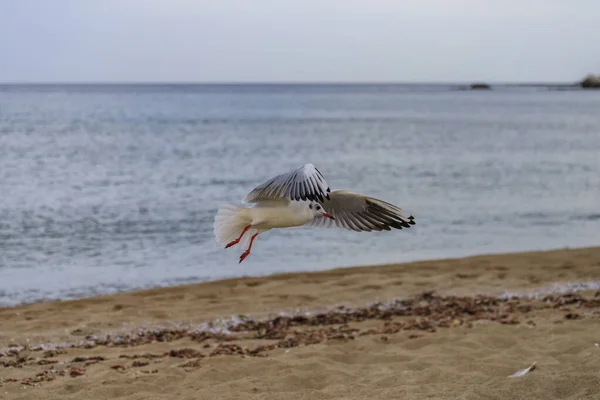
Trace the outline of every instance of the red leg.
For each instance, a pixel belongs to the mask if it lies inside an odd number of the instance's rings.
[[[249,255],[255,238],[259,233],[255,233],[251,238],[250,243],[248,248],[245,252],[244,251],[240,257],[240,259],[239,263],[240,263]]]
[[[240,242],[241,239],[246,232],[251,226],[249,225],[247,226],[246,226],[238,238],[228,243],[225,248],[228,248]]]

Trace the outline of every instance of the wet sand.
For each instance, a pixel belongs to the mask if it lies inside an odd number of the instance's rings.
[[[19,399],[368,399],[391,398],[414,399],[600,399],[600,322],[600,295],[596,287],[600,276],[600,248],[480,256],[464,258],[228,280],[70,301],[39,303],[0,310],[0,385],[0,398]],[[583,292],[547,295],[542,291],[568,287],[569,282],[591,282]],[[536,362],[536,368],[525,376],[511,379],[507,376]],[[507,290],[521,297],[501,296]]]

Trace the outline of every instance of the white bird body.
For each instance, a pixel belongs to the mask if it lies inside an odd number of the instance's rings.
[[[304,202],[286,201],[260,201],[253,207],[247,209],[252,220],[251,226],[259,230],[267,230],[277,228],[299,227],[304,225],[311,221],[314,217],[314,213],[308,208],[308,203]]]
[[[240,263],[249,255],[253,242],[257,235],[270,229],[306,226],[321,227],[338,227],[356,231],[376,231],[407,228],[415,224],[414,217],[401,209],[389,203],[357,193],[341,190],[331,191],[322,174],[311,164],[307,164],[298,169],[277,176],[254,188],[242,201],[255,204],[251,207],[242,207],[231,205],[226,205],[219,208],[214,223],[214,233],[217,242],[227,248],[237,245],[248,247],[240,257]]]

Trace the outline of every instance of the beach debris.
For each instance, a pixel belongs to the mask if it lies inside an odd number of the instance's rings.
[[[138,361],[134,361],[131,366],[134,367],[143,367],[149,365],[149,362],[147,361],[142,361],[136,360]]]
[[[69,374],[71,377],[75,377],[80,376],[85,374],[85,370],[81,368],[75,367],[71,367]]]
[[[46,359],[42,359],[38,361],[37,360],[36,364],[41,365],[46,365],[57,364],[58,362],[58,360]]]
[[[276,316],[259,319],[246,315],[236,315],[232,318],[219,319],[193,326],[185,326],[181,324],[176,327],[144,329],[139,328],[132,332],[101,337],[87,336],[80,341],[60,344],[46,344],[31,348],[32,351],[46,351],[45,357],[52,357],[69,348],[79,348],[86,349],[100,346],[121,347],[131,347],[157,342],[171,342],[186,338],[199,342],[214,341],[221,342],[237,340],[238,333],[254,333],[257,339],[274,340],[287,340],[290,333],[299,326],[332,326],[377,319],[396,323],[383,329],[372,328],[376,331],[387,334],[404,330],[420,330],[433,332],[438,328],[461,327],[471,327],[474,321],[486,320],[506,324],[520,324],[518,314],[526,314],[535,309],[552,308],[563,308],[568,305],[572,309],[582,309],[600,308],[600,297],[585,297],[579,293],[569,292],[527,297],[478,295],[469,297],[440,296],[431,290],[411,298],[373,303],[358,308],[338,307],[326,311],[316,312],[280,313]],[[9,348],[0,350],[4,356],[17,353],[25,347],[12,343]],[[322,339],[331,339],[329,333]],[[347,340],[353,333],[347,332]],[[358,335],[370,334],[361,331]],[[534,300],[543,300],[534,304]]]
[[[46,370],[37,374],[35,379],[37,382],[50,381],[54,380],[55,378],[56,370]]]
[[[67,353],[65,352],[67,351],[60,349],[56,349],[58,350],[48,350],[44,352],[43,357],[46,358],[52,358],[57,356],[58,355]]]
[[[172,350],[169,352],[164,354],[171,356],[169,357],[184,358],[203,358],[204,356],[202,353],[194,349],[190,348],[183,348],[185,349]]]
[[[102,356],[93,356],[89,357],[76,357],[70,362],[74,363],[78,362],[95,361],[102,361],[106,360],[106,358]]]
[[[220,343],[210,354],[209,356],[212,357],[219,355],[242,355],[242,356],[247,354],[247,350],[238,345],[234,344],[226,343]]]
[[[72,375],[73,367],[75,376],[90,365],[107,360],[102,356],[82,356],[93,347],[96,355],[102,347],[127,348],[127,354],[120,355],[118,359],[131,359],[133,363],[108,365],[112,369],[122,372],[132,368],[143,367],[169,357],[184,360],[180,367],[191,369],[200,367],[204,357],[226,356],[245,357],[267,357],[271,351],[281,350],[284,354],[293,348],[354,340],[358,336],[374,335],[383,342],[392,340],[390,335],[406,331],[408,339],[415,339],[446,329],[466,329],[481,321],[510,325],[522,324],[533,330],[536,326],[532,319],[539,310],[553,311],[561,317],[557,322],[567,324],[576,319],[596,318],[600,313],[600,297],[594,294],[562,293],[532,297],[498,296],[440,296],[431,290],[409,298],[401,298],[390,301],[370,303],[360,307],[341,306],[310,312],[304,310],[293,313],[283,312],[261,318],[242,315],[191,325],[179,323],[161,327],[136,327],[131,331],[125,330],[101,336],[86,336],[80,340],[63,343],[50,343],[33,346],[14,344],[0,350],[0,367],[19,368],[41,365],[54,368],[19,381],[27,385],[41,385],[46,381]],[[135,353],[135,347],[163,342],[163,346],[179,340],[186,340],[196,347],[174,348],[163,353]],[[518,371],[509,377],[523,376],[535,368],[535,363],[528,368]],[[54,358],[66,352],[78,351],[67,361]],[[156,373],[156,370],[139,369],[140,373]],[[60,368],[61,364],[68,364],[67,369]],[[600,343],[591,342],[599,349]],[[11,381],[1,380],[4,385]],[[256,340],[263,343],[256,346]],[[41,353],[35,358],[35,352]]]
[[[91,361],[87,361],[82,365],[85,367],[87,367],[94,364],[97,364],[101,361],[95,360],[89,360]]]
[[[142,358],[149,359],[153,359],[162,358],[163,356],[164,355],[148,353],[143,353],[145,354],[125,355],[120,355],[119,358],[134,359]]]
[[[115,365],[111,365],[110,368],[118,371],[124,371],[125,369],[125,367],[123,365],[119,364],[113,364]]]
[[[159,372],[158,369],[153,369],[155,370],[143,370],[139,371],[142,373],[149,374],[154,374]]]
[[[183,368],[198,368],[201,366],[201,362],[200,359],[194,359],[178,366],[178,367]]]
[[[17,368],[22,368],[22,367],[21,363],[20,363],[15,360],[11,360],[7,361],[0,361],[0,366],[2,366],[6,368],[10,367]]]
[[[513,374],[508,376],[508,378],[514,378],[523,376],[535,369],[536,365],[536,362],[533,362],[529,367],[517,371]]]

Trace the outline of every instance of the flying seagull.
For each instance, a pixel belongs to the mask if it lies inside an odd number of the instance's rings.
[[[224,205],[218,209],[213,226],[216,241],[227,248],[237,245],[247,249],[240,256],[240,263],[249,255],[256,235],[271,229],[305,226],[314,227],[337,227],[355,231],[377,231],[407,228],[415,224],[413,216],[396,206],[378,199],[344,190],[331,190],[320,171],[313,164],[309,163],[299,168],[277,176],[256,187],[243,199],[241,203],[253,203],[249,208],[233,205]]]

